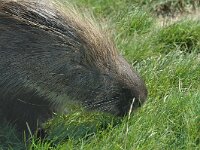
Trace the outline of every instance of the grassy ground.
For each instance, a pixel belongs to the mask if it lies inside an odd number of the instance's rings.
[[[200,149],[200,20],[195,13],[198,9],[199,1],[185,0],[181,1],[157,0],[153,1],[149,0],[123,0],[101,0],[97,1],[89,0],[74,0],[78,6],[89,7],[94,13],[96,17],[108,23],[110,29],[114,30],[113,35],[119,50],[142,76],[147,84],[149,92],[149,96],[145,105],[140,109],[129,117],[123,119],[115,118],[99,113],[93,113],[79,112],[66,116],[57,116],[46,124],[49,134],[45,142],[43,142],[33,137],[29,140],[28,144],[24,144],[25,139],[19,140],[14,130],[7,125],[1,125],[0,129],[0,149],[41,149],[43,150],[48,149],[67,150],[65,149],[106,150],[114,149],[117,150],[131,150],[136,149],[140,150],[153,149],[177,149],[196,150]]]

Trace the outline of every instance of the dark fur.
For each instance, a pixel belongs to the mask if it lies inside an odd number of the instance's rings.
[[[143,82],[137,74],[132,70],[130,65],[118,54],[116,48],[105,33],[100,28],[96,28],[86,17],[78,18],[74,12],[70,16],[60,10],[60,7],[55,7],[49,6],[43,4],[44,0],[39,4],[30,2],[26,0],[14,2],[13,0],[0,0],[0,112],[5,120],[15,123],[20,130],[26,128],[26,121],[32,130],[39,124],[51,117],[52,112],[60,112],[69,111],[72,105],[77,103],[89,110],[96,110],[110,113],[115,115],[124,116],[129,110],[131,102],[135,98],[133,109],[141,105],[145,100],[147,96],[147,91]],[[74,10],[68,10],[69,12]]]

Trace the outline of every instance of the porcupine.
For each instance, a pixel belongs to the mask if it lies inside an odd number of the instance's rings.
[[[50,118],[53,112],[65,112],[70,110],[70,106],[74,104],[80,105],[87,110],[94,110],[109,113],[118,116],[122,116],[126,115],[134,98],[133,109],[134,110],[143,104],[147,97],[147,89],[144,82],[132,68],[118,51],[112,40],[102,27],[96,24],[94,20],[90,17],[83,15],[71,6],[62,6],[51,0],[0,0],[0,112],[4,119],[14,123],[19,130],[24,130],[28,124],[31,129],[36,129],[37,125],[45,121]]]

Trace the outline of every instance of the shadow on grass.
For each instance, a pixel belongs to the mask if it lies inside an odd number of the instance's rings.
[[[120,124],[121,120],[122,119],[118,118],[106,114],[100,113],[82,112],[78,112],[69,115],[57,116],[56,115],[54,119],[48,121],[44,126],[45,129],[47,133],[45,140],[50,141],[54,144],[56,145],[65,142],[69,139],[71,139],[79,143],[82,139],[83,140],[87,141],[88,140],[98,132],[98,134],[102,132],[110,129],[119,124]]]

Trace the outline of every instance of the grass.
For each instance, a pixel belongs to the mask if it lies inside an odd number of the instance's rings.
[[[200,20],[188,19],[179,20],[167,25],[159,26],[157,12],[155,13],[157,7],[167,3],[169,0],[144,1],[132,0],[112,0],[108,1],[104,0],[95,1],[91,0],[75,0],[75,3],[79,6],[89,7],[94,13],[96,17],[108,21],[110,28],[114,29],[113,35],[120,53],[124,55],[127,59],[142,76],[144,78],[149,90],[149,96],[147,102],[143,107],[133,114],[131,114],[130,118],[126,117],[122,119],[116,118],[100,113],[77,112],[67,116],[56,116],[45,125],[49,134],[45,142],[32,137],[25,146],[23,140],[19,140],[13,128],[9,125],[0,125],[0,149],[32,149],[45,150],[49,149],[54,150],[78,149],[107,150],[111,149],[122,150],[126,149],[131,150],[136,149],[140,150],[153,149],[173,149],[196,150],[200,149],[200,53]],[[183,5],[185,10],[193,6],[192,1],[185,0]],[[176,1],[169,1],[174,3],[168,7],[177,12],[179,5],[175,5]],[[198,9],[198,3],[194,7]]]

